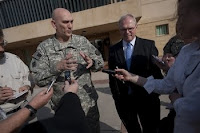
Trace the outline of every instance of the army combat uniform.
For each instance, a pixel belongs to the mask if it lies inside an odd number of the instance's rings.
[[[65,94],[62,90],[65,80],[64,76],[64,72],[59,72],[61,71],[56,70],[56,65],[61,59],[65,58],[68,53],[71,53],[73,57],[77,62],[78,66],[76,71],[71,71],[72,79],[77,79],[79,86],[77,94],[79,96],[83,110],[84,110],[89,126],[93,133],[100,132],[99,123],[99,113],[97,103],[98,96],[96,91],[91,80],[91,71],[96,71],[100,70],[103,66],[104,62],[101,54],[85,37],[72,34],[71,38],[68,42],[64,43],[60,43],[55,37],[50,38],[44,41],[37,47],[37,51],[34,54],[31,63],[30,68],[33,74],[35,80],[38,86],[42,87],[48,85],[55,77],[56,81],[53,86],[54,92],[50,103],[53,109],[55,110],[61,98]],[[93,65],[90,69],[86,69],[87,64],[79,53],[81,50],[90,57],[93,61]]]

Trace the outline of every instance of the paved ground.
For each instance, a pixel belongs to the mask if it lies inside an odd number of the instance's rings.
[[[117,114],[113,100],[111,94],[110,89],[108,83],[108,75],[101,72],[96,72],[98,73],[92,73],[92,78],[97,91],[99,95],[98,106],[99,106],[101,127],[101,133],[119,133],[121,128],[121,122]],[[43,119],[53,116],[53,111],[51,110],[49,105],[47,103],[47,105],[39,110],[38,111],[37,115],[37,119],[31,120],[34,121],[38,119],[40,120]],[[168,96],[165,95],[160,97],[161,101],[161,118],[165,117],[168,113],[168,110],[165,109],[165,106],[169,103]],[[37,94],[40,90],[36,88],[33,95]],[[29,99],[31,98],[30,96]]]

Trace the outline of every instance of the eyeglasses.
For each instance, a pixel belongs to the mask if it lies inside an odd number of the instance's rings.
[[[4,41],[0,43],[1,46],[6,46],[7,45],[7,41],[6,40],[2,40]]]
[[[129,28],[124,28],[120,29],[121,31],[126,32],[128,30],[130,32],[135,29],[135,27],[131,27]]]

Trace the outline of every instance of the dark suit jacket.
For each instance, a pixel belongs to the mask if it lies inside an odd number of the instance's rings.
[[[85,118],[85,115],[81,106],[80,101],[77,95],[73,93],[66,93],[62,98],[60,101],[59,105],[54,117],[39,121],[36,122],[28,125],[24,128],[22,129],[21,133],[90,133],[89,128],[87,124],[87,122]]]
[[[158,55],[158,51],[156,47],[155,46],[155,42],[151,40],[144,39],[136,37],[136,40],[133,53],[132,55],[132,59],[131,66],[129,71],[132,73],[145,77],[147,77],[153,75],[155,79],[156,78],[162,78],[162,75],[160,70],[152,61],[152,55]],[[128,94],[128,85],[132,87],[133,92],[139,92],[148,94],[147,93],[145,90],[138,86],[134,84],[130,83],[123,83],[112,76],[109,76],[110,81],[109,82],[112,94],[114,99],[117,100],[120,98],[123,98],[127,96]],[[110,69],[114,70],[116,67],[126,69],[127,71],[127,67],[126,62],[124,55],[123,46],[123,44],[121,40],[120,42],[112,46],[109,50],[109,59],[108,63],[109,65],[109,69]]]

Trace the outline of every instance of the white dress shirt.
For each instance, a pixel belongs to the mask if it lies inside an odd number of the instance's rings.
[[[129,43],[123,40],[122,43],[123,41],[123,46],[124,56],[126,60],[126,55],[127,43]],[[131,50],[133,51],[134,50],[135,40],[136,42],[136,37],[130,42],[131,44]]]
[[[19,88],[26,85],[31,86],[31,84],[28,78],[29,74],[29,70],[27,66],[23,63],[20,58],[13,54],[5,52],[5,56],[4,58],[0,60],[0,86],[3,87],[9,87],[13,89],[14,91],[19,92]],[[15,103],[9,103],[9,101],[4,104],[1,104],[0,107],[6,112],[8,112],[19,107],[20,105],[25,99],[23,100],[18,101]]]

